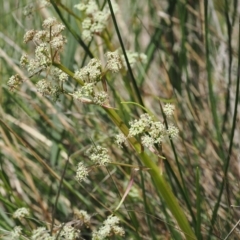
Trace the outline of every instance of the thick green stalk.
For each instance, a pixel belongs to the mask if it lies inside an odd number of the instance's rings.
[[[131,145],[138,154],[141,160],[147,168],[151,169],[149,172],[154,182],[158,192],[161,194],[173,216],[174,216],[178,224],[186,239],[189,240],[196,239],[196,237],[192,230],[186,217],[176,198],[172,192],[170,187],[165,180],[164,176],[161,172],[161,170],[154,162],[154,155],[150,156],[144,152],[144,150],[142,146],[136,139],[132,137],[127,139]],[[111,108],[104,108],[104,109],[114,123],[125,136],[128,136],[129,130],[115,110]],[[60,64],[53,63],[53,65],[59,68],[66,73],[72,77],[75,75],[72,72]],[[73,78],[81,85],[81,80]]]
[[[196,238],[182,209],[179,205],[179,204],[176,198],[172,192],[169,185],[168,184],[165,180],[163,175],[161,173],[161,169],[154,163],[153,159],[144,152],[140,143],[135,140],[137,139],[133,138],[128,138],[129,141],[133,147],[139,154],[139,156],[142,161],[146,167],[150,168],[149,172],[156,186],[158,191],[160,192],[168,207],[178,223],[179,226],[187,239],[196,239]],[[109,109],[105,108],[105,110],[108,114],[114,123],[117,125],[124,135],[128,136],[128,129],[127,127],[122,121],[114,109]]]

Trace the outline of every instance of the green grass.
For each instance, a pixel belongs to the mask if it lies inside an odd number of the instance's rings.
[[[90,44],[83,38],[81,24],[85,16],[73,6],[79,1],[51,1],[53,5],[44,9],[39,2],[23,1],[5,1],[0,3],[0,73],[0,168],[0,237],[4,230],[11,231],[16,226],[21,226],[25,237],[20,239],[30,239],[32,229],[43,226],[54,232],[60,223],[70,224],[75,220],[74,213],[75,209],[87,211],[92,217],[90,227],[81,226],[81,238],[91,239],[93,231],[102,226],[104,220],[112,213],[121,219],[120,225],[125,229],[125,239],[238,239],[239,235],[237,227],[240,199],[238,182],[239,176],[238,110],[240,61],[239,56],[240,43],[238,13],[239,1],[214,1],[190,2],[177,0],[167,1],[118,1],[120,13],[114,14],[112,10],[106,29],[100,36],[94,36]],[[26,70],[20,66],[20,58],[24,52],[34,57],[35,44],[24,44],[22,39],[27,29],[42,30],[42,21],[51,16],[55,17],[67,27],[62,34],[68,39],[61,56],[61,63],[52,62],[55,67],[61,69],[70,76],[63,86],[64,91],[57,102],[36,92],[36,83],[45,76],[44,71],[30,78]],[[78,101],[68,94],[81,87],[83,80],[74,78],[73,73],[78,69],[87,65],[91,58],[105,59],[104,53],[118,49],[122,52],[127,63],[127,69],[115,74],[107,72],[102,82],[98,82],[97,89],[107,89],[111,109]],[[119,148],[115,142],[115,135],[121,132],[128,136],[130,122],[146,112],[151,113],[155,119],[167,125],[173,122],[179,129],[179,137],[165,142],[156,148],[164,160],[142,145],[139,138],[130,138],[127,145]],[[94,166],[85,152],[92,145],[99,145],[108,149],[112,162],[106,166]],[[82,161],[91,169],[87,180],[79,183],[75,179],[77,164]],[[139,62],[132,68],[126,54],[129,50],[147,55],[147,63]],[[11,92],[7,86],[8,79],[17,72],[24,80],[18,90]],[[163,114],[163,105],[168,102],[173,103],[176,109],[173,120],[169,121]],[[30,211],[30,217],[21,220],[13,219],[13,212],[22,207],[27,207]],[[33,4],[33,17],[24,16],[24,8],[29,3]],[[112,2],[108,1],[96,1],[100,8]],[[109,239],[122,239],[116,236]]]

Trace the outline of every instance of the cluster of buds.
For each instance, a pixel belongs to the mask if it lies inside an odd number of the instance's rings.
[[[104,68],[99,60],[94,58],[90,60],[90,61],[87,66],[84,67],[79,70],[76,71],[74,77],[82,81],[84,84],[79,90],[75,91],[72,95],[74,98],[79,100],[85,103],[92,103],[103,106],[106,106],[106,102],[108,98],[107,92],[105,91],[100,91],[96,92],[94,88],[97,83],[102,80],[103,80],[103,77],[108,71],[115,72],[119,71],[122,67],[122,64],[121,59],[118,53],[116,52],[109,52],[106,54],[107,58],[107,64],[105,70]],[[110,54],[113,57],[109,57]]]
[[[92,162],[101,166],[103,166],[110,162],[110,158],[108,154],[108,150],[107,149],[100,146],[93,146],[87,150],[87,155],[89,155],[89,157]]]
[[[30,58],[29,56],[25,54],[21,57],[20,62],[21,66],[26,68],[30,76],[31,77],[45,72],[45,77],[36,84],[37,89],[40,93],[44,95],[49,96],[55,101],[57,100],[61,92],[63,92],[62,86],[64,81],[68,80],[68,75],[59,69],[53,66],[52,63],[60,63],[60,54],[63,50],[63,48],[66,43],[66,38],[62,34],[62,32],[65,28],[65,26],[57,21],[56,18],[49,18],[44,21],[42,25],[43,29],[38,31],[33,29],[26,32],[23,39],[24,43],[33,42],[36,46],[35,51],[34,58]],[[8,80],[8,85],[11,89],[15,89],[22,81],[19,76],[15,75]]]
[[[125,232],[123,228],[119,226],[118,225],[120,221],[118,217],[111,215],[103,222],[103,225],[99,230],[94,232],[93,235],[92,239],[95,240],[102,240],[107,239],[107,238],[115,235],[116,237],[117,235],[123,237],[125,234]]]
[[[95,58],[91,59],[87,66],[84,67],[79,70],[75,71],[74,77],[82,81],[84,84],[80,89],[71,94],[74,98],[79,100],[85,103],[92,103],[103,106],[106,106],[106,101],[108,98],[106,91],[95,92],[94,87],[99,81],[103,80],[104,76],[109,72],[116,73],[120,71],[121,69],[125,68],[125,61],[123,55],[120,55],[118,50],[112,52],[108,52],[105,54],[106,60],[106,64],[104,67],[99,60]],[[145,61],[146,57],[144,54],[132,53],[129,52],[128,55],[132,67],[136,62],[140,60]]]
[[[99,146],[91,146],[86,152],[86,154],[93,163],[99,166],[106,166],[110,161],[110,157],[107,149],[102,147],[98,145]],[[76,180],[79,182],[81,182],[87,179],[89,171],[87,167],[85,166],[83,162],[79,162],[77,166],[76,176]]]
[[[122,133],[117,135],[116,139],[116,143],[120,146],[129,138],[138,136],[141,140],[141,143],[146,147],[150,149],[152,149],[153,148],[155,144],[161,144],[166,138],[167,137],[174,138],[178,136],[178,132],[179,132],[178,128],[171,124],[167,127],[161,122],[159,121],[154,121],[153,117],[148,114],[141,114],[140,119],[132,121],[129,123],[130,127],[128,136],[125,137]],[[163,109],[166,116],[169,117],[173,115],[174,110],[174,106],[170,104],[166,104]]]
[[[79,100],[85,103],[92,103],[103,106],[108,98],[108,94],[104,91],[95,92],[94,87],[102,78],[103,73],[101,63],[98,59],[92,58],[94,59],[91,59],[87,66],[84,67],[79,70],[76,71],[74,77],[82,81],[84,84],[79,90],[75,91],[72,95],[74,98]]]
[[[24,43],[29,43],[27,42],[33,41],[36,45],[35,54],[35,58],[29,60],[27,56],[25,55],[22,57],[20,63],[22,65],[27,67],[29,73],[32,74],[43,70],[49,67],[52,62],[60,62],[60,54],[63,50],[63,48],[66,42],[66,38],[62,35],[62,31],[66,28],[63,24],[57,22],[56,18],[52,17],[45,20],[42,25],[44,30],[28,30],[24,36]]]
[[[93,35],[96,34],[98,35],[102,33],[102,31],[106,28],[108,19],[111,14],[109,9],[107,5],[101,11],[99,8],[95,0],[89,0],[84,2],[86,3],[82,3],[75,5],[75,8],[79,10],[84,13],[85,17],[83,21],[82,22],[82,30],[83,28],[82,35],[84,40],[89,42],[92,38]],[[113,1],[111,1],[112,3],[114,13],[118,12],[118,5]]]

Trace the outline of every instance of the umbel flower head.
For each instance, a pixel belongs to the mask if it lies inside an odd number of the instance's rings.
[[[93,146],[89,148],[86,153],[89,157],[91,161],[92,161],[96,164],[99,164],[101,166],[105,165],[110,162],[110,158],[108,154],[108,150],[107,149],[100,146]]]
[[[173,115],[175,108],[175,106],[171,104],[168,103],[164,105],[166,106],[163,107],[163,110],[167,117],[169,117]]]
[[[22,227],[18,226],[15,226],[12,231],[8,231],[1,229],[1,233],[2,239],[7,239],[5,240],[10,239],[8,240],[20,239],[20,238],[22,234]]]
[[[102,74],[101,67],[101,63],[98,59],[92,58],[94,59],[91,59],[87,66],[86,66],[75,72],[75,73],[74,77],[80,79],[85,83],[96,83],[100,80],[101,72]]]
[[[88,170],[84,165],[82,162],[80,162],[77,167],[76,175],[76,179],[80,182],[84,181],[87,177],[88,175]]]
[[[45,239],[50,240],[54,240],[55,238],[55,236],[52,236],[50,235],[48,230],[44,227],[39,227],[37,228],[32,230],[32,233],[31,240]]]
[[[118,50],[114,51],[116,52],[108,52],[106,53],[107,63],[106,68],[112,72],[118,72],[122,67],[122,61],[121,57],[118,52]]]
[[[20,208],[15,211],[13,215],[13,218],[17,218],[21,220],[23,218],[27,216],[29,216],[29,210],[28,209],[23,207],[24,208]]]
[[[90,227],[91,222],[89,221],[91,221],[91,217],[86,211],[82,210],[74,210],[74,214],[77,218],[78,219],[82,221],[86,227]]]
[[[17,88],[23,81],[18,74],[11,76],[7,84],[10,90],[12,91],[16,89],[17,89]]]
[[[103,225],[99,230],[94,232],[93,235],[92,239],[95,240],[101,240],[108,239],[106,238],[114,235],[118,235],[122,237],[125,235],[125,232],[123,228],[119,226],[118,225],[120,221],[118,217],[111,215],[103,222]]]
[[[178,136],[178,132],[179,132],[178,128],[171,124],[170,124],[167,129],[163,123],[158,121],[158,122],[154,121],[153,117],[148,114],[142,114],[138,120],[134,120],[129,123],[130,127],[129,129],[129,133],[127,137],[125,137],[122,133],[116,136],[116,143],[119,145],[123,144],[127,139],[127,138],[139,136],[141,140],[141,143],[148,148],[152,148],[154,144],[158,144],[162,143],[165,139],[167,135],[171,138],[174,138]],[[168,113],[165,113],[169,115],[172,114],[172,112],[174,108],[169,106],[167,106]]]
[[[107,4],[105,6],[102,10],[100,10],[95,0],[89,0],[87,1],[83,1],[82,0],[80,4],[74,5],[76,6],[74,7],[85,14],[85,18],[82,23],[82,36],[84,40],[88,42],[92,39],[93,35],[101,34],[106,27],[107,25],[107,21],[111,14],[109,8]],[[118,10],[118,6],[115,2],[115,1],[111,0],[114,12],[115,14]]]
[[[42,25],[44,29],[38,31],[33,29],[26,32],[24,36],[23,41],[27,43],[32,40],[36,46],[35,51],[35,58],[29,58],[27,54],[23,54],[20,60],[20,65],[26,68],[31,77],[40,73],[46,71],[46,75],[45,79],[40,80],[36,85],[37,89],[42,95],[49,96],[55,101],[59,98],[60,94],[63,93],[63,87],[62,89],[63,82],[67,80],[68,76],[62,70],[55,68],[52,64],[53,62],[58,63],[60,62],[60,54],[63,50],[63,47],[66,42],[66,38],[62,35],[62,31],[66,28],[62,23],[58,23],[57,19],[52,17],[45,20]],[[11,89],[15,89],[21,82],[21,81],[18,75],[9,78],[8,85]]]

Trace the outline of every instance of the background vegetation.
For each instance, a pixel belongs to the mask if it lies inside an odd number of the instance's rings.
[[[151,178],[151,169],[146,168],[139,155],[133,148],[124,146],[121,150],[114,141],[118,130],[106,111],[101,106],[85,104],[63,94],[57,102],[42,96],[36,90],[35,83],[40,79],[39,75],[27,80],[13,94],[7,87],[7,80],[15,73],[27,77],[27,73],[20,67],[19,60],[23,53],[34,54],[34,45],[23,44],[23,36],[28,29],[41,29],[42,22],[48,17],[54,16],[66,25],[65,35],[68,40],[61,57],[61,64],[73,72],[88,63],[92,55],[100,59],[104,59],[104,53],[121,48],[119,37],[111,17],[106,31],[100,36],[95,36],[89,44],[80,41],[81,35],[80,13],[73,7],[78,1],[55,1],[53,5],[43,9],[40,1],[23,1],[0,1],[0,102],[0,228],[10,231],[17,225],[25,226],[25,235],[38,226],[50,226],[53,218],[56,224],[69,222],[74,219],[73,215],[74,209],[85,210],[92,216],[91,227],[81,229],[83,238],[90,239],[92,230],[96,229],[119,204],[132,177],[133,166],[140,166],[140,170],[135,174],[134,182],[121,208],[115,213],[121,220],[121,226],[126,230],[125,239],[182,239],[187,238],[168,205],[166,199]],[[147,63],[138,63],[132,70],[106,76],[111,105],[126,125],[145,111],[138,106],[121,102],[134,102],[145,106],[159,120],[163,120],[162,106],[168,102],[174,103],[176,109],[174,119],[180,131],[178,138],[162,144],[162,155],[166,158],[164,161],[153,159],[158,167],[179,203],[194,233],[189,239],[237,239],[240,239],[238,228],[240,199],[239,190],[239,117],[237,113],[239,88],[239,1],[215,0],[193,1],[189,0],[153,1],[141,0],[137,1],[118,1],[120,11],[115,16],[122,41],[125,49],[147,54]],[[109,150],[112,164],[105,167],[96,167],[91,170],[89,179],[79,184],[75,178],[77,164],[81,161],[90,162],[85,153],[92,144],[101,145]],[[25,222],[13,219],[12,212],[21,207],[30,208],[31,216]],[[78,84],[72,77],[65,84],[65,88],[70,91],[76,89]],[[33,16],[24,16],[30,3],[33,8]],[[95,0],[100,6],[109,3]]]

